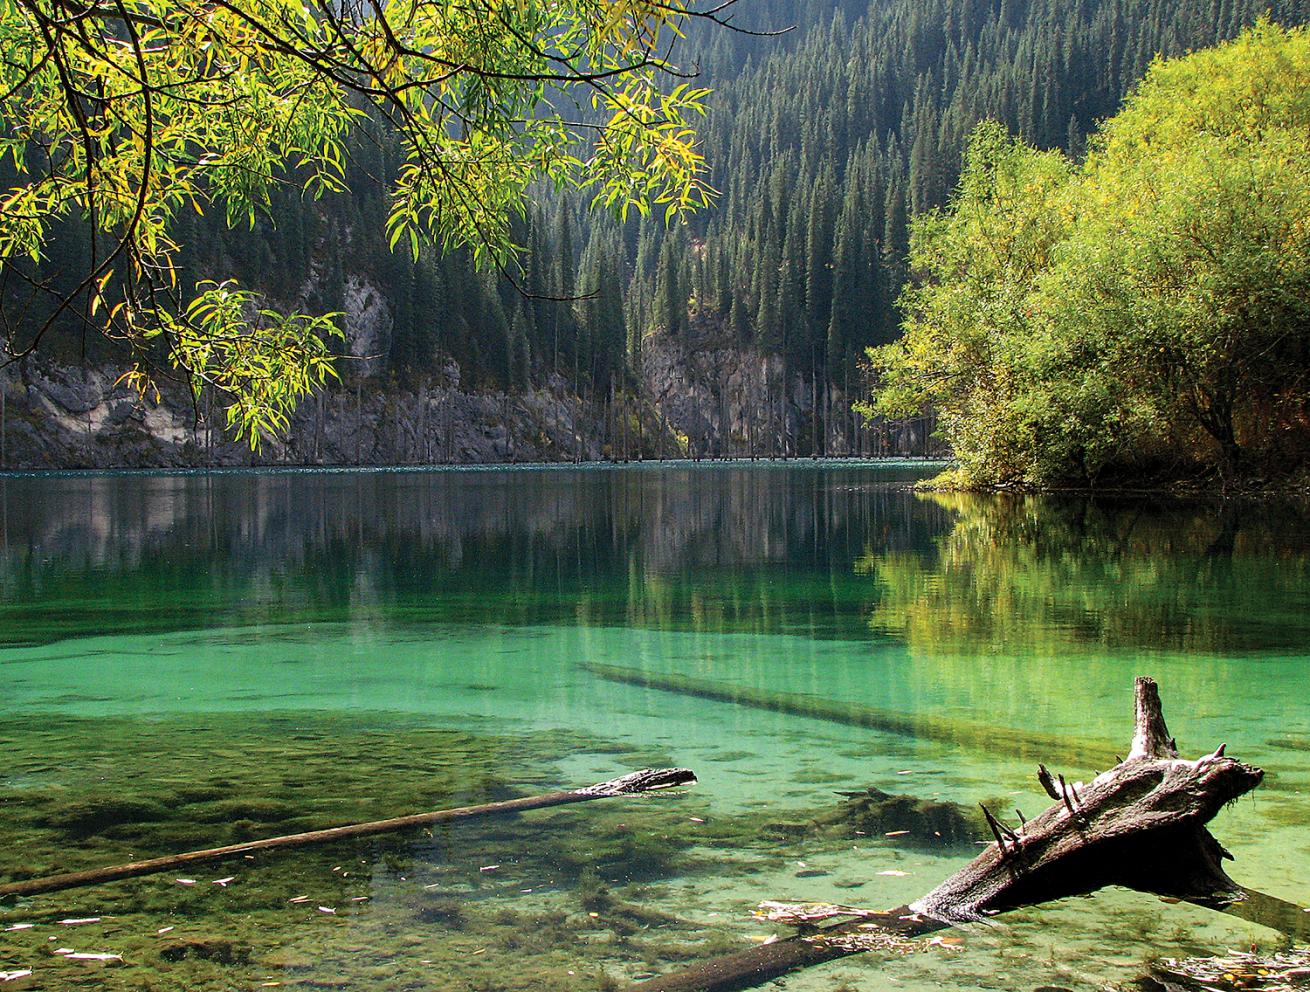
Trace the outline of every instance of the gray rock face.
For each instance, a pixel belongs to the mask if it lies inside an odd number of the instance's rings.
[[[782,457],[813,454],[842,455],[859,453],[861,441],[849,399],[838,390],[816,390],[803,370],[787,369],[782,357],[730,341],[719,327],[700,320],[686,338],[672,339],[661,335],[649,340],[642,354],[642,394],[659,408],[673,430],[687,438],[688,455],[710,457]]]
[[[1,469],[230,467],[264,464],[342,465],[591,461],[607,456],[605,412],[586,404],[556,379],[537,390],[519,395],[467,392],[459,388],[458,368],[428,385],[413,388],[387,387],[364,380],[317,395],[300,405],[286,438],[263,445],[258,453],[222,435],[222,410],[202,404],[198,421],[187,391],[164,383],[159,403],[143,399],[126,387],[114,386],[113,370],[74,370],[30,361],[10,371],[6,389]],[[640,432],[647,448],[640,448],[635,435],[627,449],[633,458],[654,450],[660,428],[647,410]],[[671,452],[675,443],[666,436],[663,446]]]
[[[223,435],[221,405],[204,401],[197,410],[185,387],[162,382],[158,404],[115,382],[121,369],[75,369],[29,359],[0,373],[5,402],[0,469],[231,467],[268,464],[329,465],[483,464],[513,462],[559,462],[666,457],[770,457],[849,452],[849,403],[837,393],[826,398],[829,415],[816,426],[813,414],[816,393],[801,375],[787,372],[780,358],[718,340],[703,329],[688,340],[650,339],[644,351],[639,396],[618,396],[613,403],[585,402],[557,375],[532,391],[511,395],[464,388],[459,367],[451,360],[425,384],[405,388],[367,374],[368,361],[353,363],[344,371],[354,378],[302,403],[285,438],[263,444],[258,452]],[[362,281],[349,286],[348,347],[360,357],[385,353],[391,316],[380,296]],[[820,431],[826,432],[827,448],[820,448]]]

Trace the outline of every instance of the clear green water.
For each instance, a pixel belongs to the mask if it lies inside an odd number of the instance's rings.
[[[69,870],[320,826],[583,785],[640,766],[675,763],[696,769],[702,784],[682,795],[604,802],[376,841],[245,859],[195,870],[193,886],[164,875],[0,905],[0,941],[0,971],[34,969],[10,987],[205,990],[281,987],[401,990],[599,990],[775,933],[749,914],[760,899],[833,900],[881,909],[915,898],[971,856],[971,841],[942,845],[916,820],[909,836],[883,837],[902,823],[837,820],[841,791],[867,788],[961,805],[970,830],[980,798],[1035,812],[1046,803],[1032,776],[1034,756],[1012,741],[1036,737],[1064,772],[1086,777],[1105,753],[1128,746],[1133,675],[1155,675],[1182,750],[1196,755],[1219,744],[1270,772],[1265,788],[1222,815],[1215,832],[1237,856],[1234,878],[1285,899],[1310,904],[1310,519],[1299,510],[1197,503],[915,496],[904,489],[923,466],[760,465],[599,470],[78,476],[0,479],[0,879]],[[1128,987],[1151,957],[1280,944],[1279,934],[1259,926],[1123,891],[1036,910],[964,935],[963,949],[935,949],[890,961],[856,958],[789,978],[787,989]],[[919,725],[895,732],[654,688],[651,680],[783,696],[782,709],[847,702]],[[121,954],[123,963],[87,964],[52,954],[55,948]],[[592,665],[622,667],[626,682],[600,676]]]

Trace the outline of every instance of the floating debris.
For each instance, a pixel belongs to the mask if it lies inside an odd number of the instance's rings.
[[[287,901],[291,904],[303,904],[310,901],[310,897],[306,895],[299,895],[301,896],[293,897]]]
[[[8,982],[27,977],[33,974],[32,969],[21,969],[12,971],[0,971],[0,982]]]
[[[229,883],[235,880],[236,876],[229,876],[221,879],[215,880],[210,884],[226,888]]]
[[[830,903],[787,903],[776,901],[765,901],[760,903],[752,915],[776,923],[803,928],[808,928],[820,922],[841,917],[874,917],[884,915],[876,911]]]
[[[184,878],[176,878],[174,883],[181,885],[188,886],[192,886],[196,884],[196,880]]]
[[[57,948],[52,951],[53,954],[63,956],[75,953],[74,948]]]
[[[160,928],[156,931],[158,935],[162,935],[171,932],[176,928],[173,926],[168,926],[166,927]]]
[[[33,928],[37,924],[29,923],[15,923],[5,928],[5,932],[19,931]]]
[[[884,836],[890,838],[905,836],[911,833],[909,830],[894,830],[892,831],[885,832]]]
[[[877,874],[881,876],[898,877],[908,877],[911,873],[902,870],[892,869],[877,872]]]
[[[870,951],[877,951],[890,954],[907,955],[916,952],[919,948],[916,943],[888,931],[874,924],[865,924],[853,930],[844,930],[840,933],[831,935],[817,934],[803,937],[804,940],[840,948],[853,952]]]
[[[90,924],[101,922],[102,917],[90,917],[86,918],[70,918],[57,921],[60,925],[72,926]]]
[[[1156,966],[1163,974],[1190,979],[1217,990],[1263,990],[1275,992],[1310,986],[1310,949],[1297,949],[1265,956],[1254,953],[1232,952],[1226,955],[1203,958],[1165,959]]]
[[[335,915],[336,913],[336,909],[331,907],[321,906],[316,907],[320,913]]]
[[[480,872],[489,872],[497,870],[501,867],[498,863],[497,864],[484,866],[479,869]]]
[[[112,953],[82,952],[71,952],[64,956],[69,960],[99,962],[106,963],[112,961],[117,961],[122,963],[123,959],[120,954]]]

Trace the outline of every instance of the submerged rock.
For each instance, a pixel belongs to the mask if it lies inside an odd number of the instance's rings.
[[[200,959],[228,965],[249,963],[252,953],[251,947],[234,940],[217,937],[198,937],[171,942],[160,950],[160,957],[166,961],[175,962],[188,958]]]
[[[835,810],[818,816],[815,821],[826,832],[837,832],[843,836],[859,836],[880,837],[894,835],[897,842],[913,846],[935,848],[967,846],[982,838],[981,825],[977,817],[958,804],[903,795],[892,795],[874,787],[870,787],[862,792],[844,793],[845,799]]]
[[[48,807],[38,821],[41,825],[63,830],[77,837],[99,834],[118,826],[163,821],[172,818],[173,812],[162,803],[154,800],[107,796],[93,796]]]

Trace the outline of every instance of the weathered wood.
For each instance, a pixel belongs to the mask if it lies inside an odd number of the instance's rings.
[[[603,679],[650,689],[819,720],[973,749],[1025,760],[1056,760],[1095,767],[1107,767],[1116,760],[1114,748],[1110,743],[1074,742],[1054,735],[928,715],[911,716],[857,704],[823,699],[818,697],[733,685],[670,673],[655,673],[629,667],[585,662],[583,669]]]
[[[472,806],[420,813],[387,819],[269,838],[95,869],[16,881],[0,884],[0,897],[25,896],[98,884],[163,872],[252,852],[293,848],[406,830],[449,822],[508,815],[536,809],[574,804],[600,799],[651,792],[696,783],[696,776],[687,768],[643,770],[583,788]]]
[[[752,988],[796,970],[877,947],[882,939],[916,937],[951,926],[985,919],[1003,912],[1118,885],[1243,914],[1252,901],[1223,871],[1220,861],[1231,857],[1205,827],[1223,806],[1260,785],[1264,772],[1225,756],[1225,746],[1193,762],[1181,759],[1164,723],[1157,687],[1151,679],[1136,680],[1136,731],[1129,757],[1087,784],[1071,783],[1040,766],[1039,782],[1056,802],[1038,816],[1012,828],[984,810],[996,840],[972,862],[913,904],[875,917],[868,915],[699,964],[686,970],[632,986],[628,992],[732,992]]]

